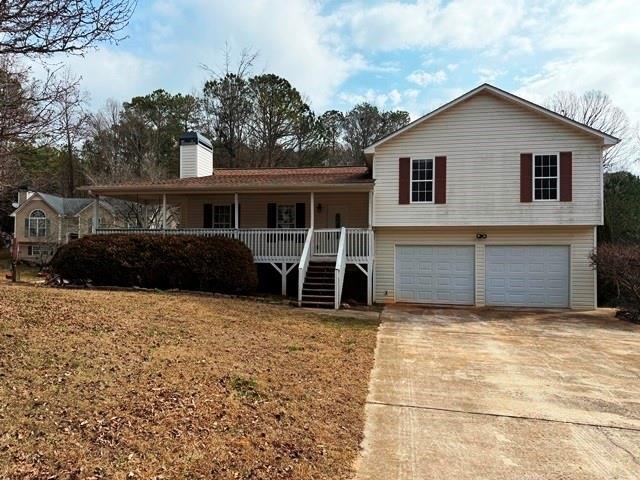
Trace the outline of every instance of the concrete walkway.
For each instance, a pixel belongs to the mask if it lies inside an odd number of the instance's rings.
[[[356,480],[450,479],[460,480],[595,479],[640,479],[640,327],[616,320],[608,310],[587,313],[563,312],[513,312],[494,310],[431,309],[413,307],[390,307],[383,312],[366,411],[366,422],[362,453],[357,463]]]

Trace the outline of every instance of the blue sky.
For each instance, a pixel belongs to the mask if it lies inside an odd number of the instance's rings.
[[[269,71],[286,77],[304,94],[318,113],[328,108],[346,109],[364,99],[387,109],[404,108],[415,118],[485,81],[538,102],[557,90],[583,91],[594,88],[608,92],[636,123],[640,118],[640,8],[635,0],[552,1],[490,0],[321,1],[305,0],[141,0],[126,33],[128,37],[117,45],[105,45],[80,57],[63,58],[75,73],[81,75],[93,107],[101,107],[108,97],[121,101],[160,87],[172,92],[197,92],[208,74],[199,65],[221,68],[226,41],[236,55],[244,47],[259,52],[255,72]]]

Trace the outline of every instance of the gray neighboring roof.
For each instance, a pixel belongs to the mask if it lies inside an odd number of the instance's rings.
[[[62,215],[64,214],[64,198],[54,195],[44,193],[40,192],[33,193],[36,194],[42,198],[47,204],[59,214]],[[33,195],[27,199],[26,204],[33,196]]]
[[[41,192],[34,192],[34,195],[37,195],[55,211],[60,215],[67,216],[74,216],[88,206],[93,203],[93,199],[87,198],[67,198]],[[108,202],[101,200],[100,202],[101,206],[112,211],[112,207]],[[33,195],[19,207],[19,208],[28,203],[33,196]]]

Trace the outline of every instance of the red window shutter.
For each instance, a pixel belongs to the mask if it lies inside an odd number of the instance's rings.
[[[435,200],[434,198],[436,204],[442,204],[446,203],[446,178],[447,156],[436,156],[435,159]]]
[[[399,158],[399,204],[410,204],[410,158]]]
[[[565,202],[572,202],[572,152],[560,152],[560,201]]]
[[[520,153],[520,202],[532,202],[533,185],[532,184],[532,167],[533,155],[530,153]]]

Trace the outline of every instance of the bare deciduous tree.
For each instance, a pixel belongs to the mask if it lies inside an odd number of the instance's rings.
[[[566,91],[559,91],[547,99],[545,103],[546,107],[562,115],[613,136],[622,139],[621,143],[604,151],[603,156],[603,165],[606,170],[622,166],[629,161],[629,156],[633,154],[634,142],[629,138],[630,132],[629,120],[624,110],[614,105],[610,97],[604,92],[597,90],[590,90],[581,95]]]
[[[42,146],[52,144],[56,139],[55,127],[60,118],[60,110],[56,105],[70,86],[59,83],[55,72],[48,72],[42,81],[33,79],[30,74],[30,70],[20,65],[16,60],[6,56],[0,56],[0,219],[9,212],[18,187],[24,183],[25,177],[20,157],[23,152],[31,150],[36,145]]]
[[[56,102],[56,107],[59,111],[57,129],[60,142],[63,146],[64,153],[62,173],[65,187],[64,194],[71,197],[74,193],[75,187],[77,158],[76,153],[77,144],[82,139],[86,132],[87,117],[86,106],[87,96],[79,89],[79,79],[67,69],[63,74],[60,82],[61,90],[60,95]]]
[[[31,78],[31,73],[29,69],[22,66],[16,60],[6,56],[0,56],[0,155],[5,154],[11,149],[12,144],[21,143],[31,143],[37,140],[41,143],[53,141],[55,137],[51,130],[51,126],[59,119],[60,111],[56,108],[56,104],[69,88],[76,87],[60,83],[56,75],[57,71],[48,71],[42,81]]]
[[[223,72],[218,72],[208,67],[203,66],[213,77],[204,84],[202,99],[205,129],[213,138],[217,139],[223,150],[224,158],[218,158],[219,165],[238,166],[243,145],[245,141],[248,120],[251,113],[251,106],[249,98],[248,81],[258,54],[247,49],[242,51],[236,66],[232,67],[231,52],[227,44],[225,50],[225,64]]]
[[[119,41],[118,35],[127,24],[136,6],[136,0],[5,0],[0,3],[0,23],[2,34],[0,38],[0,55],[21,55],[33,57],[49,56],[56,53],[80,53],[96,43],[104,41]]]

